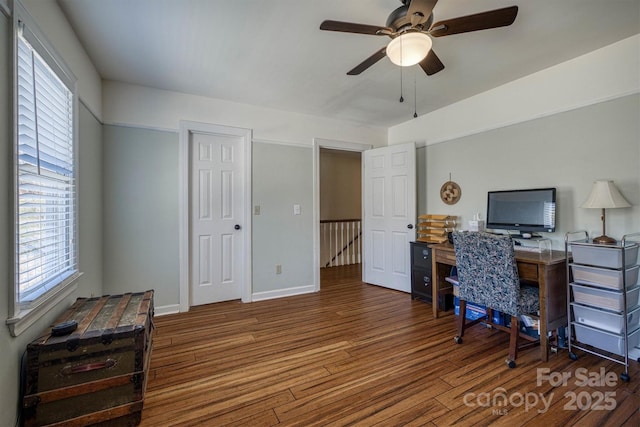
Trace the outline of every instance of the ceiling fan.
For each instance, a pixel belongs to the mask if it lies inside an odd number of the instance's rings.
[[[387,46],[381,48],[347,73],[349,75],[358,75],[379,61],[387,55],[394,64],[402,66],[409,66],[419,64],[427,75],[432,75],[444,69],[444,65],[431,48],[432,44],[431,37],[439,37],[511,25],[517,16],[518,6],[513,6],[441,21],[433,23],[434,17],[432,11],[438,0],[400,0],[403,5],[391,12],[387,19],[385,26],[378,26],[330,20],[323,21],[319,28],[323,30],[382,36],[387,36],[392,39]]]

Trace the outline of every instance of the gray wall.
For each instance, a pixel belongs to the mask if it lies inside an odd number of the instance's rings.
[[[558,187],[557,232],[544,235],[552,239],[555,248],[563,249],[564,233],[586,228],[593,237],[601,234],[600,210],[579,208],[587,197],[593,180],[612,179],[633,207],[607,210],[607,234],[618,239],[627,233],[640,231],[640,95],[636,94],[606,102],[422,148],[417,149],[418,181],[418,213],[439,213],[462,216],[461,229],[467,228],[467,222],[477,211],[486,216],[486,193],[491,190],[544,187]],[[456,205],[447,205],[440,200],[439,189],[452,173],[450,178],[461,186],[463,196]]]
[[[104,245],[103,292],[109,294],[155,289],[154,302],[157,306],[179,304],[178,212],[178,133],[105,125],[103,129],[103,219]]]
[[[103,292],[110,294],[151,289],[155,290],[155,303],[157,307],[177,305],[179,301],[178,214],[178,135],[172,132],[108,125],[103,126]],[[313,282],[312,209],[312,148],[264,143],[253,143],[253,205],[261,205],[261,214],[253,217],[253,293],[266,297],[273,296],[270,292],[303,286],[311,286]],[[293,215],[293,204],[301,204],[301,215]],[[282,274],[275,275],[275,264],[282,264]]]
[[[0,425],[5,426],[15,425],[18,412],[20,359],[28,343],[36,338],[78,297],[87,297],[102,293],[102,200],[100,159],[101,155],[101,125],[89,111],[81,104],[79,108],[79,139],[78,154],[79,266],[83,274],[78,283],[78,290],[48,313],[18,337],[11,337],[7,326],[0,327],[0,348],[2,360],[0,367]],[[0,319],[7,319],[9,314],[9,287],[14,285],[10,266],[13,250],[13,240],[11,236],[13,225],[13,195],[11,190],[13,181],[13,152],[11,132],[12,124],[12,97],[9,65],[3,65],[0,70]],[[0,13],[0,64],[12,64],[9,50],[11,35],[11,20]]]
[[[269,297],[270,292],[303,286],[311,286],[313,282],[313,173],[312,148],[255,142],[253,146],[252,156],[253,160],[253,206],[260,205],[260,215],[253,215],[252,253],[253,257],[253,292]],[[301,215],[293,215],[293,204],[301,204]],[[275,264],[282,264],[282,274],[275,274]]]
[[[319,154],[320,196],[320,220],[356,219],[361,218],[362,211],[361,194],[362,177],[361,166],[361,153],[357,152],[333,150],[321,148]]]

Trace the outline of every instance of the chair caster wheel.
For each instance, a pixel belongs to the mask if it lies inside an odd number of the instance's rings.
[[[630,377],[628,373],[624,373],[620,374],[620,379],[625,382],[629,382],[630,381]]]
[[[463,341],[461,337],[457,336],[455,337],[454,338],[454,342],[457,344],[462,344]]]
[[[574,361],[578,360],[578,356],[574,353],[573,352],[569,352],[569,355],[570,359]]]
[[[516,367],[516,362],[512,360],[507,360],[506,363],[509,368],[512,369]]]

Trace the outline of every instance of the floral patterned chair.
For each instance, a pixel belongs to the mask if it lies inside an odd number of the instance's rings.
[[[536,313],[540,306],[537,287],[524,284],[519,280],[512,239],[507,235],[497,235],[481,232],[453,232],[453,238],[459,287],[460,312],[458,318],[458,336],[454,337],[457,343],[461,344],[465,328],[469,327],[481,320],[496,328],[510,333],[509,356],[505,363],[511,368],[516,366],[515,361],[517,356],[519,336],[530,341],[538,341],[519,331],[519,319],[522,314]],[[488,320],[480,319],[467,323],[466,318],[466,301],[482,305],[487,308]],[[493,323],[493,309],[511,316],[510,328]]]

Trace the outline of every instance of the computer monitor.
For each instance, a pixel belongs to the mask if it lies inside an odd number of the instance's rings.
[[[522,234],[532,234],[538,232],[554,232],[556,221],[556,188],[539,188],[537,189],[528,189],[493,191],[488,192],[486,227],[492,229],[518,231]]]

